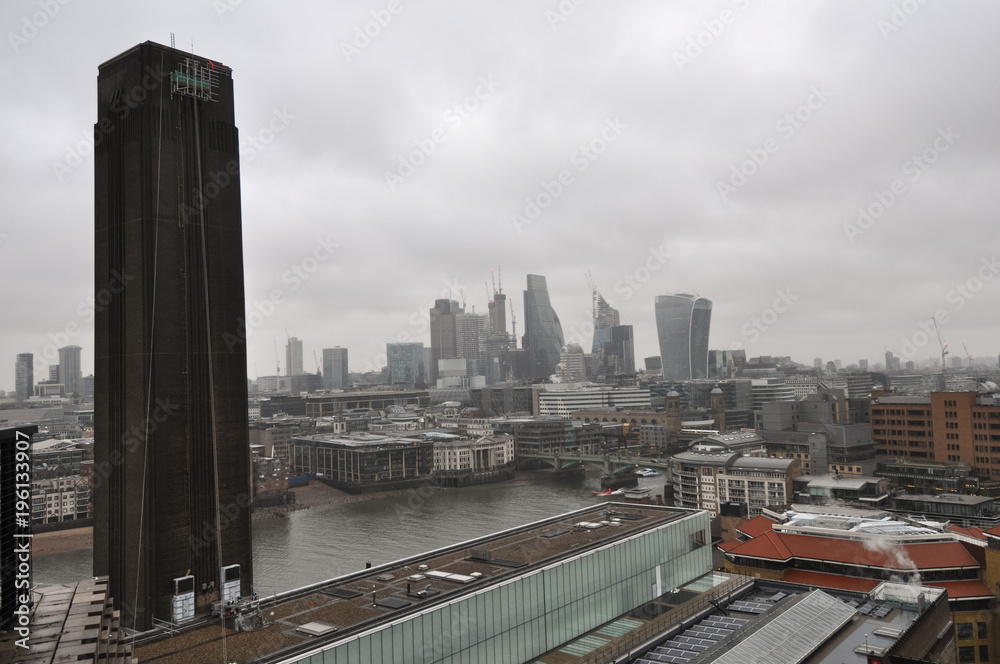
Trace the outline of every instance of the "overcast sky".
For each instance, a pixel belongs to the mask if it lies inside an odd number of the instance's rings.
[[[470,309],[485,313],[490,269],[502,264],[503,290],[514,298],[519,334],[523,333],[522,293],[527,273],[544,274],[567,337],[590,345],[590,298],[585,271],[635,331],[637,360],[658,353],[652,304],[657,293],[692,291],[713,300],[711,348],[747,347],[748,355],[787,355],[810,365],[813,358],[882,361],[885,350],[922,360],[941,353],[919,324],[937,313],[953,353],[996,358],[1000,273],[996,194],[1000,191],[999,6],[996,2],[640,0],[622,4],[589,0],[262,2],[243,0],[148,2],[6,0],[2,5],[2,115],[0,262],[5,285],[0,388],[13,389],[16,353],[42,354],[68,342],[83,346],[83,374],[93,371],[93,325],[86,300],[93,295],[93,155],[87,141],[95,121],[97,65],[147,39],[179,46],[233,67],[241,151],[247,310],[279,290],[283,300],[270,315],[251,319],[248,374],[274,374],[276,337],[283,370],[286,331],[304,340],[306,370],[314,369],[312,352],[336,345],[349,348],[351,371],[378,368],[388,340],[430,341],[424,318],[432,301],[462,287]],[[318,245],[339,244],[328,259],[312,262]]]

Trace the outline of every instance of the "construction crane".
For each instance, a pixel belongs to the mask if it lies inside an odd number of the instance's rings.
[[[464,310],[466,306],[466,299],[464,295],[464,288],[460,287],[460,295],[462,299],[462,308],[464,312]]]
[[[502,279],[501,266],[498,264],[497,273],[498,281],[497,279],[498,288],[497,292],[502,294]]]
[[[941,348],[941,361],[942,365],[941,376],[941,390],[943,391],[946,386],[946,369],[945,358],[949,351],[947,349],[947,344],[943,342],[936,319],[936,317],[932,317],[935,329]]]
[[[497,290],[496,281],[494,277],[494,272],[491,268],[491,278],[493,287],[492,294],[489,300],[493,300],[498,291]]]
[[[968,359],[969,363],[969,369],[972,369],[973,365],[973,359],[967,348],[966,344],[963,341],[963,348]]]
[[[322,374],[322,370],[321,365],[318,359],[317,353],[316,352],[314,348],[313,350],[314,360],[316,364],[317,372],[317,374]]]
[[[512,327],[512,334],[516,345],[516,339],[517,338],[516,331],[516,318],[514,310],[513,298],[509,298],[511,315]]]
[[[276,337],[272,336],[274,348],[276,363],[276,376],[280,376],[280,362],[277,348],[276,343]]]

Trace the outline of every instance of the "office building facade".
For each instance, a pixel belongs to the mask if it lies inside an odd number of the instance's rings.
[[[708,343],[712,304],[710,300],[691,294],[679,293],[675,294],[657,296],[655,300],[655,314],[662,367],[662,376],[664,380],[688,380],[708,377]]]
[[[428,382],[432,384],[436,382],[438,375],[438,361],[444,359],[456,359],[458,354],[457,315],[464,313],[464,309],[456,300],[438,299],[430,312],[430,332],[431,336],[430,353],[430,366],[426,368],[428,373]]]
[[[33,395],[34,389],[34,378],[33,353],[22,353],[17,355],[15,367],[15,398],[17,402],[22,402],[27,400]]]
[[[296,376],[303,374],[303,344],[301,340],[295,337],[288,338],[286,346],[286,376]]]
[[[389,378],[389,383],[395,385],[426,385],[425,348],[422,342],[400,342],[386,344],[387,361]]]
[[[524,292],[525,333],[522,346],[528,351],[528,378],[547,378],[555,373],[560,360],[560,353],[565,344],[562,327],[558,317],[551,305],[545,277],[537,275],[527,275],[527,288]]]
[[[64,386],[65,396],[71,396],[75,395],[82,396],[83,392],[81,364],[81,354],[82,348],[79,346],[72,345],[58,349],[59,357],[59,379]]]
[[[349,386],[348,349],[344,348],[336,347],[332,348],[323,349],[322,353],[323,369],[323,387],[328,390],[341,389],[345,389]]]
[[[103,136],[95,148],[95,289],[110,293],[110,301],[95,313],[95,416],[94,575],[109,577],[109,588],[126,628],[151,629],[154,619],[171,620],[174,580],[193,575],[198,611],[220,598],[223,566],[239,565],[239,590],[245,595],[251,591],[250,486],[245,343],[226,343],[243,335],[244,296],[238,131],[234,123],[232,70],[221,63],[147,41],[99,65],[95,131]],[[132,276],[126,287],[108,286],[125,274]]]

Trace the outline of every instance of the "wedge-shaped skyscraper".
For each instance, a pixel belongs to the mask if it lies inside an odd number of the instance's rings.
[[[564,345],[563,331],[559,319],[551,305],[545,277],[537,275],[527,275],[527,288],[524,292],[525,330],[523,346],[528,352],[529,372],[531,378],[546,378],[554,374],[560,361],[560,354]]]
[[[658,296],[655,300],[655,313],[664,380],[688,380],[708,377],[708,353],[709,333],[712,305],[711,301],[693,294],[678,293]]]

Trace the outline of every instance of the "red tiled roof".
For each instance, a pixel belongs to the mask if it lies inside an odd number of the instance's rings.
[[[949,530],[965,536],[980,540],[986,540],[986,538],[983,530],[979,528],[967,528],[955,525],[949,525]],[[995,533],[999,535],[1000,533]]]
[[[991,535],[998,537],[1000,537],[1000,526],[998,526],[991,529],[984,531],[984,534]]]
[[[965,581],[959,581],[932,583],[925,584],[925,585],[947,589],[949,599],[965,599],[985,597],[993,598],[994,595],[989,588],[982,581],[976,580],[969,580]]]
[[[783,561],[795,558],[827,561],[846,564],[899,570],[914,569],[933,569],[965,567],[979,567],[978,563],[958,541],[948,542],[909,544],[885,549],[868,549],[859,541],[766,531],[762,536],[757,537],[727,551],[729,554]]]
[[[720,549],[725,552],[729,550],[742,543],[738,540],[731,540],[727,542],[722,542],[716,545]]]
[[[766,516],[760,515],[753,518],[737,527],[738,531],[752,538],[756,537],[771,529],[775,522]]]
[[[782,581],[804,585],[860,592],[869,592],[882,581],[878,580],[854,577],[795,569],[789,569],[783,574]]]

